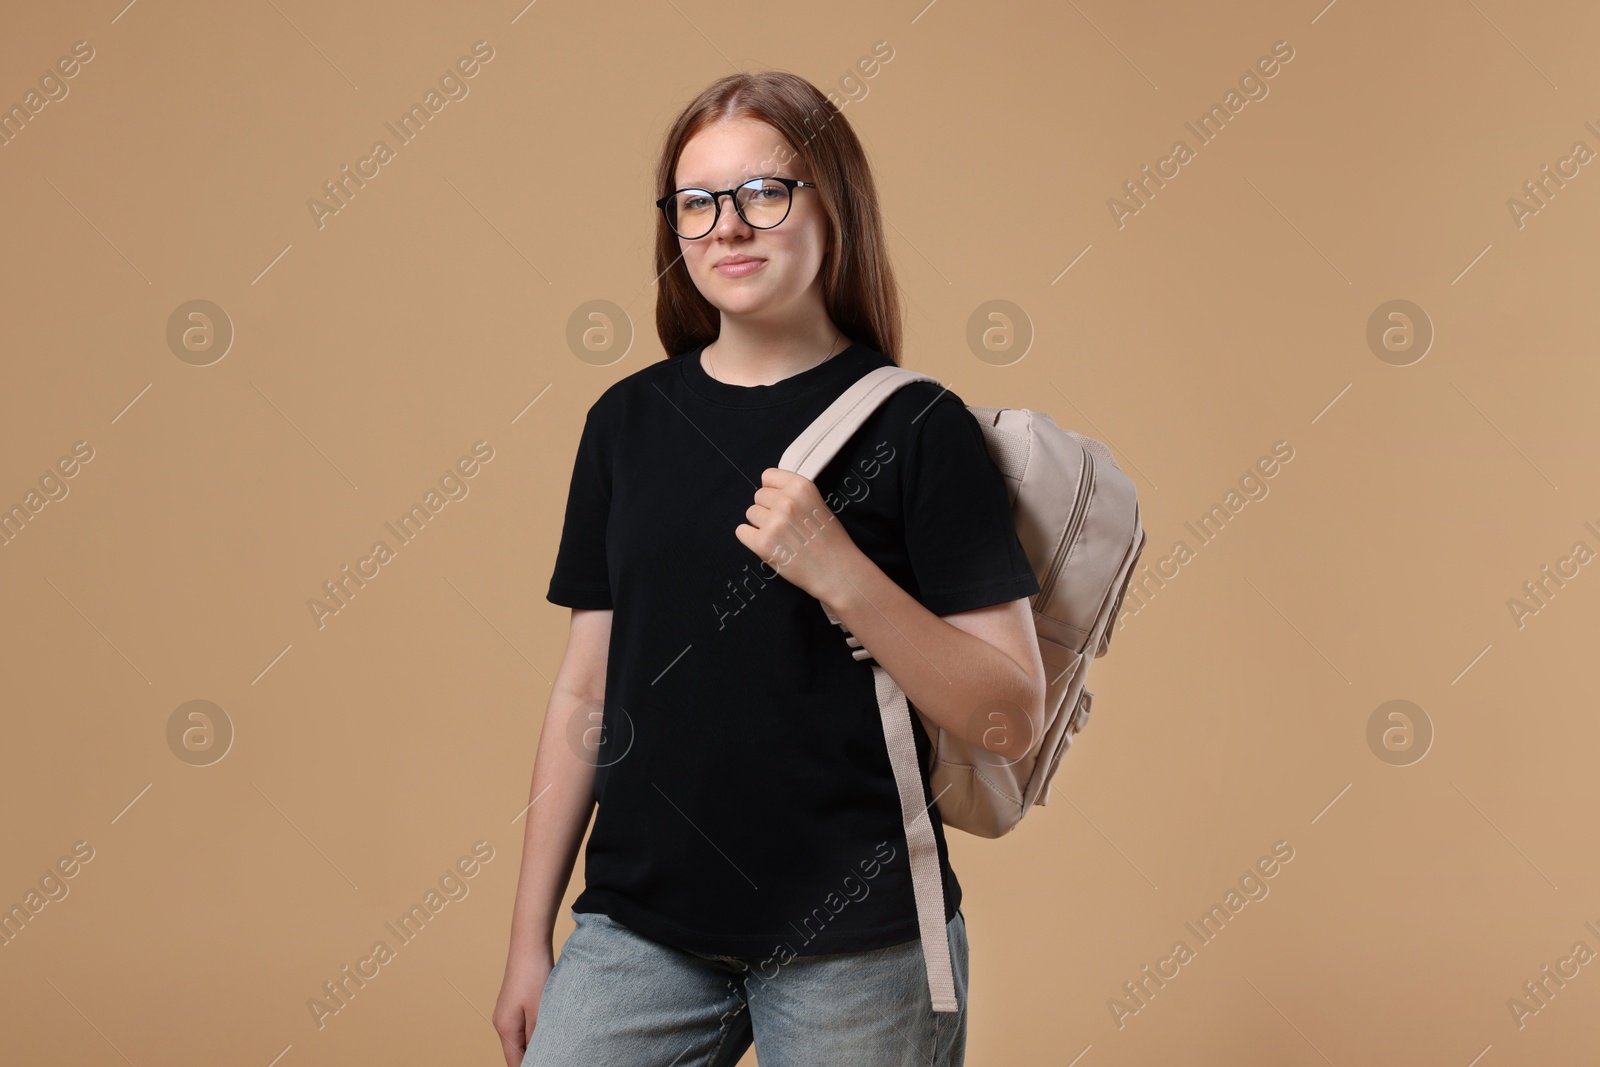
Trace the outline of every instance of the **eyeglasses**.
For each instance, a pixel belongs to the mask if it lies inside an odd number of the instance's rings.
[[[779,177],[752,178],[735,188],[715,192],[696,188],[680,189],[655,201],[672,229],[681,238],[691,240],[703,237],[712,231],[720,217],[721,196],[730,195],[740,219],[755,229],[770,229],[784,221],[793,203],[792,190],[801,187],[817,189],[817,184],[796,179]]]

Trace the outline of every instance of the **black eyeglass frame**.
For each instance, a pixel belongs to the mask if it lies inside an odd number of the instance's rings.
[[[794,202],[793,191],[797,188],[820,189],[818,184],[798,179],[781,177],[773,175],[748,179],[736,187],[720,191],[713,191],[696,187],[687,187],[675,190],[655,201],[672,231],[683,240],[699,240],[713,232],[720,219],[721,196],[729,196],[739,217],[745,224],[757,229],[771,229],[782,223],[792,209]],[[760,226],[753,223],[744,215],[735,194],[741,189],[753,182],[775,180],[785,185],[789,192],[788,205],[784,217],[769,226]],[[667,209],[667,203],[679,194],[686,192],[701,192],[713,197],[714,213],[711,225],[704,233],[694,237],[684,236],[673,224]]]

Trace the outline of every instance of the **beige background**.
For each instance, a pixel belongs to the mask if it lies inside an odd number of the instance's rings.
[[[1506,1002],[1600,927],[1594,660],[1600,565],[1585,566],[1519,629],[1507,601],[1600,527],[1593,308],[1600,174],[1592,162],[1519,229],[1506,202],[1600,127],[1592,6],[1483,0],[1390,4],[807,4],[485,2],[324,7],[304,1],[111,3],[9,6],[0,29],[0,104],[18,102],[79,39],[96,55],[0,154],[4,214],[0,504],[18,503],[79,440],[94,456],[0,553],[5,625],[2,905],[20,902],[80,840],[94,855],[0,956],[0,1059],[9,1064],[501,1063],[488,1018],[499,987],[534,746],[569,613],[544,601],[583,412],[608,384],[654,360],[651,175],[662,129],[695,91],[733,68],[781,67],[838,92],[875,165],[909,316],[905,364],[939,376],[970,403],[1034,408],[1108,442],[1140,490],[1152,567],[1182,538],[1194,554],[1125,624],[1091,676],[1095,712],[1046,806],[998,842],[951,833],[972,944],[969,1064],[1569,1064],[1600,1045],[1600,964],[1589,963],[1519,1028]],[[319,630],[306,605],[479,440],[495,450],[458,500]],[[480,39],[495,50],[469,87],[320,230],[306,205]],[[430,927],[319,1030],[306,1004],[481,839],[494,853]],[[1278,840],[1295,855],[1223,932],[1119,1028],[1107,1002],[1156,960]],[[1367,346],[1368,318],[1395,298],[1420,305],[1436,333],[1423,359],[1395,367]],[[237,333],[221,360],[195,367],[168,348],[168,319],[197,298],[219,305]],[[1395,767],[1368,746],[1368,719],[1389,699],[1414,701],[1435,731],[1424,759]],[[235,731],[224,759],[192,767],[168,739],[173,712],[191,699],[215,702]],[[1295,55],[1211,145],[1185,130],[1280,40]],[[1295,456],[1209,545],[1185,530],[1281,440]],[[968,323],[995,299],[1022,309],[1027,354],[999,367],[967,346]],[[1120,229],[1106,203],[1182,136],[1197,156]],[[596,299],[624,308],[632,347],[582,359],[567,342],[573,314]],[[848,77],[880,40],[894,53],[868,80]]]

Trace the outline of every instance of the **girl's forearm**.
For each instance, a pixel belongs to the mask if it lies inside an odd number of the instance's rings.
[[[856,549],[836,571],[832,589],[820,597],[922,713],[944,729],[974,745],[984,746],[1004,757],[1022,756],[1042,728],[1041,697],[1029,672],[996,647],[936,616],[885,574],[870,558]]]
[[[594,766],[570,750],[564,740],[575,735],[566,727],[569,716],[590,712],[598,703],[558,689],[549,701],[537,751],[524,830],[523,853],[513,909],[510,952],[512,959],[551,956],[555,921],[575,865],[577,853],[593,811]]]

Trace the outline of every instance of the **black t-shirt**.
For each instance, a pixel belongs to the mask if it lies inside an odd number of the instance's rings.
[[[787,445],[852,382],[890,359],[858,342],[831,359],[767,386],[720,383],[701,367],[699,348],[645,367],[610,386],[590,407],[579,443],[548,600],[563,606],[614,610],[595,781],[598,808],[585,855],[586,886],[573,910],[603,912],[645,937],[682,948],[755,959],[865,950],[910,941],[919,934],[901,811],[869,664],[853,658],[843,630],[828,621],[821,603],[786,580],[735,537],[766,468],[776,466]],[[1039,587],[1015,532],[1003,478],[986,451],[981,428],[958,396],[934,383],[916,381],[892,394],[816,477],[817,488],[858,548],[929,610],[941,616],[1031,596]],[[924,770],[923,787],[937,841],[948,923],[961,901],[961,888],[949,864],[943,828]],[[914,710],[907,709],[924,769],[931,742]]]

